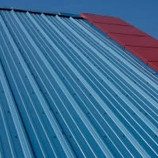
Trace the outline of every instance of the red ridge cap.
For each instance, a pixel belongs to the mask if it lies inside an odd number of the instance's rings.
[[[105,16],[87,13],[83,13],[82,15],[81,13],[81,17],[85,19],[98,28],[102,31],[107,34],[113,39],[124,47],[147,64],[157,71],[158,71],[158,40],[155,39],[146,33],[140,30],[128,23],[119,18],[110,16]]]

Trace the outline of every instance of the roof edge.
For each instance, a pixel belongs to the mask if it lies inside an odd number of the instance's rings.
[[[102,32],[102,33],[107,35],[116,42],[124,48],[130,52],[138,58],[142,60],[144,63],[148,65],[157,72],[158,72],[158,41],[157,39],[142,31],[138,28],[121,19],[117,17],[100,15],[88,13],[82,13],[81,16],[83,18],[86,20]]]
[[[126,26],[130,26],[136,29],[137,29],[137,30],[142,32],[148,36],[149,36],[154,39],[157,40],[158,40],[158,39],[155,38],[149,34],[143,31],[132,24],[126,21],[121,18],[116,16],[106,15],[97,14],[93,13],[90,13],[86,12],[88,13],[84,12],[86,13],[82,13],[81,12],[80,17],[90,22],[89,19],[88,17],[87,19],[87,15],[90,16],[88,15],[95,16],[99,16],[103,18],[105,17],[115,19],[116,21],[116,19],[124,23],[124,24],[121,25]],[[106,33],[103,31],[102,31],[102,32]],[[117,23],[112,23],[115,24]]]

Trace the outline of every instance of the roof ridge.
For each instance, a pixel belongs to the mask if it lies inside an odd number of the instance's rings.
[[[0,7],[0,11],[9,11],[22,12],[26,13],[27,12],[34,14],[42,14],[55,16],[58,15],[58,16],[67,18],[72,17],[78,19],[83,19],[80,15],[71,13],[56,12],[42,11],[38,10],[34,9],[36,10],[28,9],[15,8],[11,7]]]

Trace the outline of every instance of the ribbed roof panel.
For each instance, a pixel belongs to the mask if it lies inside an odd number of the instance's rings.
[[[0,156],[5,157],[106,157],[158,157],[158,78],[142,63],[120,48],[83,19],[67,18],[42,14],[25,13],[12,11],[1,11],[0,14],[0,114]]]

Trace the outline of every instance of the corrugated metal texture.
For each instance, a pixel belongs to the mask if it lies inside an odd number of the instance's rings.
[[[124,46],[126,49],[130,51],[139,58],[147,64],[149,65],[157,71],[158,71],[158,40],[155,39],[147,34],[143,32],[131,25],[118,18],[105,16],[98,15],[86,13],[85,14],[81,14],[82,17],[86,19],[98,28],[109,35],[109,36],[120,44]]]
[[[0,114],[0,154],[5,157],[108,157],[158,157],[158,78],[141,63],[113,43],[84,20],[72,18],[64,18],[57,16],[53,16],[42,14],[19,13],[14,11],[1,11],[0,16]]]

